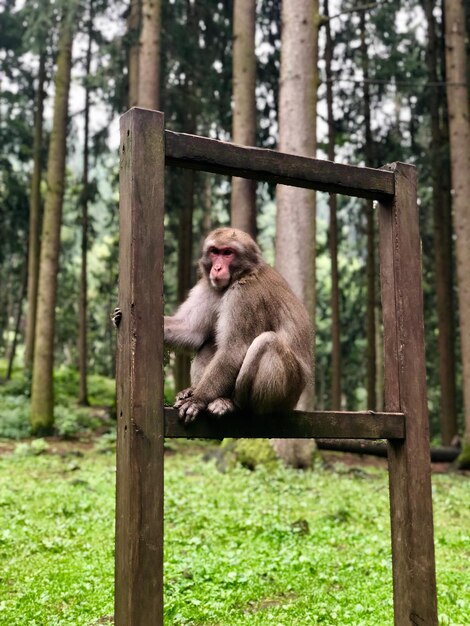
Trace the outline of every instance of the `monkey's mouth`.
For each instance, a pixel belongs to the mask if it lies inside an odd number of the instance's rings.
[[[226,277],[216,278],[210,277],[210,281],[213,288],[219,290],[221,290],[227,287],[230,281],[230,277]]]

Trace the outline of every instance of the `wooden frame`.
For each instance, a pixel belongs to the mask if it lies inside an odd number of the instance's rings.
[[[123,314],[118,334],[117,378],[118,408],[115,621],[117,626],[163,626],[163,437],[312,437],[388,439],[389,462],[395,626],[417,625],[438,626],[437,611],[432,510],[419,239],[414,166],[398,163],[381,170],[351,166],[226,143],[210,139],[164,131],[164,113],[134,108],[121,118],[119,304]],[[189,427],[181,425],[174,410],[163,407],[163,254],[164,172],[166,164],[376,199],[379,203],[380,262],[384,331],[386,412],[294,412],[261,420],[245,415],[225,423],[202,418]]]

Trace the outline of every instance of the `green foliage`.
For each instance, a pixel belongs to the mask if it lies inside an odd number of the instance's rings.
[[[366,242],[361,226],[363,219],[364,204],[359,200],[338,197],[338,231],[340,243],[338,258],[340,299],[342,381],[342,390],[346,406],[350,410],[366,409],[366,311],[365,306],[367,293],[366,288],[365,256],[357,251],[365,250]],[[317,234],[318,250],[316,264],[317,292],[316,339],[316,389],[317,407],[330,407],[331,383],[331,354],[332,350],[331,325],[331,262],[328,250],[329,209],[326,204],[327,198],[326,194],[317,194]]]
[[[91,407],[77,407],[76,400],[78,396],[79,381],[77,371],[67,367],[61,367],[54,373],[56,404],[54,409],[55,417],[55,434],[65,437],[71,437],[85,432],[89,433],[94,431],[98,428],[114,429],[114,421],[109,417],[114,414],[115,398],[115,384],[114,380],[95,374],[89,377],[89,384]],[[19,375],[0,388],[0,437],[11,439],[21,439],[29,436],[31,432],[29,416],[30,412],[29,381],[25,376]]]
[[[365,24],[372,123],[371,164],[376,167],[395,160],[415,162],[418,168],[423,264],[428,391],[432,436],[437,437],[440,420],[436,298],[431,200],[429,92],[425,65],[426,27],[420,3],[381,2],[365,11],[352,11],[352,4],[338,3],[332,24],[335,46],[332,73],[338,160],[364,164],[366,149],[361,17]],[[128,83],[127,56],[136,34],[126,31],[128,2],[94,0],[93,75],[84,76],[82,47],[75,50],[75,87],[87,84],[92,90],[88,249],[88,322],[90,400],[92,404],[114,406],[114,384],[101,378],[92,382],[94,375],[114,376],[115,333],[108,318],[117,303],[118,197],[117,131],[111,121],[126,108]],[[60,10],[70,3],[41,1],[19,4],[8,0],[0,14],[0,57],[5,78],[2,83],[0,137],[0,357],[8,354],[25,277],[35,82],[40,51],[45,51],[48,82],[53,80]],[[162,4],[162,102],[168,128],[229,139],[231,124],[232,1],[183,2],[179,0]],[[71,434],[86,419],[73,405],[78,389],[78,378],[72,369],[77,362],[78,308],[80,253],[80,198],[83,191],[81,111],[74,101],[70,119],[56,327],[56,395],[61,432]],[[338,198],[342,385],[345,409],[366,409],[366,296],[364,206],[361,200]],[[276,148],[281,26],[280,2],[265,0],[257,3],[257,145]],[[331,367],[331,282],[325,197],[318,193],[317,277],[317,408],[330,407]],[[174,309],[177,298],[178,239],[182,212],[188,200],[180,169],[169,169],[166,176],[165,255],[165,297],[167,313]],[[226,177],[194,173],[193,257],[195,261],[203,227],[203,217],[209,210],[213,225],[227,223],[230,187]],[[16,439],[28,435],[28,384],[19,382],[16,390],[8,385],[8,399],[0,393],[0,432]],[[259,241],[269,262],[274,262],[275,228],[274,185],[258,185]],[[325,82],[319,81],[319,157],[326,150],[326,125],[320,121],[324,114]],[[462,374],[459,343],[456,339],[457,401],[462,425]],[[81,2],[76,34],[83,44],[89,5]],[[439,148],[444,163],[449,156],[445,135]],[[167,401],[174,397],[170,377],[164,386]],[[43,161],[45,165],[48,139],[44,132]],[[437,32],[442,33],[441,13],[437,12]],[[444,78],[441,57],[438,77]],[[67,366],[63,381],[60,366]]]
[[[89,625],[96,617],[112,613],[113,559],[113,534],[114,468],[106,456],[95,456],[94,461],[81,464],[81,458],[72,451],[62,456],[17,454],[0,460],[2,469],[0,488],[0,556],[3,564],[0,585],[0,624],[42,626]]]
[[[459,469],[470,469],[470,445],[466,442],[464,442],[461,453],[459,455],[456,461],[456,464]]]
[[[55,421],[55,429],[58,435],[65,437],[71,437],[83,431],[93,431],[101,425],[102,421],[87,408],[71,408],[70,406],[56,405],[54,409]]]
[[[242,438],[240,439],[225,439],[222,444],[222,451],[225,457],[225,461],[224,466],[233,466],[236,462],[248,469],[254,469],[262,465],[269,469],[275,469],[280,463],[268,439],[248,439]]]
[[[184,444],[185,454],[173,454],[166,459],[165,542],[165,623],[171,626],[182,624],[228,624],[232,626],[278,624],[343,624],[375,626],[392,623],[392,581],[389,530],[389,505],[386,471],[372,468],[356,470],[336,462],[312,472],[299,472],[279,466],[272,472],[260,467],[254,473],[239,466],[221,475],[213,463],[205,463]],[[96,624],[113,614],[114,536],[114,456],[93,451],[83,452],[70,446],[54,449],[54,443],[39,452],[24,451],[0,456],[0,557],[3,564],[0,579],[0,623],[16,626],[30,625],[75,626]],[[436,522],[437,578],[442,626],[463,626],[470,611],[470,589],[468,576],[470,512],[468,506],[470,484],[467,477],[449,474],[432,477]]]
[[[49,450],[49,446],[47,442],[44,438],[37,438],[28,443],[29,442],[22,442],[17,444],[15,448],[15,454],[19,456],[37,456],[46,452]]]
[[[0,437],[11,439],[21,439],[30,435],[29,406],[29,399],[21,395],[8,395],[2,391],[0,398]]]
[[[249,474],[244,469],[236,469],[218,479],[218,489],[224,493],[223,499],[214,497],[207,489],[206,482],[213,470],[208,466],[196,466],[196,475],[191,478],[187,497],[178,494],[179,506],[171,495],[174,482],[169,478],[170,507],[169,524],[175,528],[168,541],[167,585],[169,604],[167,615],[171,624],[202,623],[258,624],[279,623],[317,624],[350,623],[388,623],[391,619],[391,579],[389,545],[386,535],[387,498],[375,498],[367,509],[361,509],[358,499],[365,481],[321,471],[301,473],[279,467],[276,471],[261,469]],[[191,551],[185,559],[182,539],[177,532],[188,506],[191,513],[186,521]],[[338,511],[349,511],[349,519],[338,518]],[[362,562],[365,551],[369,560]],[[366,575],[374,568],[374,576]],[[177,471],[181,479],[182,466]]]
[[[70,403],[77,400],[79,385],[79,376],[78,371],[74,368],[63,366],[54,371],[54,379],[56,394],[56,398],[58,402]],[[110,407],[114,405],[115,401],[115,383],[113,379],[97,374],[93,374],[88,377],[89,392],[91,404]]]

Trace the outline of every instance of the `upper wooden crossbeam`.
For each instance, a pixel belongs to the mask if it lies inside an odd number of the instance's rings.
[[[294,411],[260,417],[244,413],[217,418],[200,415],[193,424],[183,425],[179,419],[177,410],[165,407],[164,412],[165,421],[164,432],[165,437],[182,438],[194,437],[199,438],[290,438],[330,438],[367,439],[405,439],[405,417],[403,413],[389,413],[334,411],[318,411],[310,412]]]
[[[306,188],[358,197],[382,200],[393,197],[395,191],[394,174],[386,170],[346,165],[313,158],[277,152],[273,150],[243,146],[208,138],[165,130],[165,164],[192,169]]]

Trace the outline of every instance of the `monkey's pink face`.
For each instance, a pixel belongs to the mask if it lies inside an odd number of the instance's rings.
[[[220,290],[224,289],[229,285],[231,278],[231,269],[230,267],[235,258],[235,251],[229,247],[222,247],[218,248],[213,246],[208,251],[209,258],[211,262],[211,269],[209,275],[211,284],[215,289]]]

